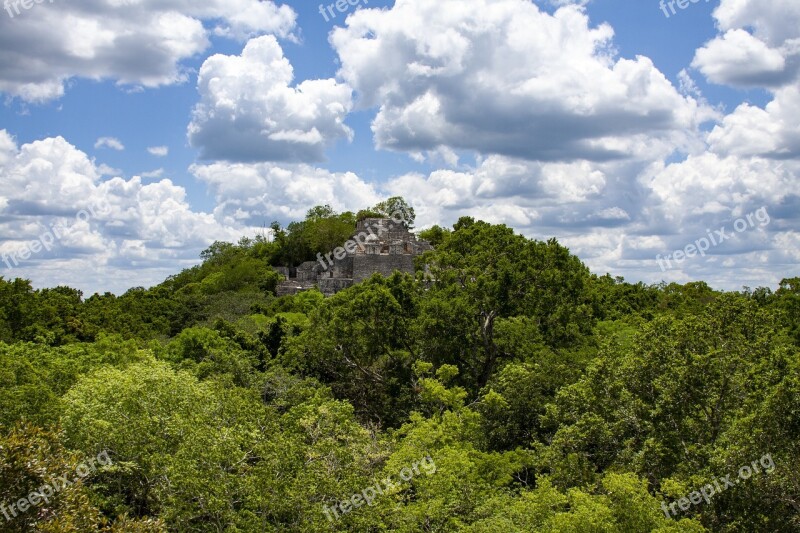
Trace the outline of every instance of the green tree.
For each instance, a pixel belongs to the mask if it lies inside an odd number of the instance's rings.
[[[468,345],[461,341],[459,346],[425,348],[425,352],[447,357],[443,362],[462,365],[468,379],[479,388],[486,384],[500,361],[507,356],[496,343],[495,324],[500,317],[528,316],[533,319],[545,343],[553,348],[575,345],[591,332],[592,323],[591,310],[584,287],[588,274],[586,267],[554,240],[544,243],[529,240],[503,225],[492,225],[463,217],[454,227],[455,231],[434,251],[425,254],[423,261],[430,265],[431,276],[434,280],[424,304],[426,317],[420,342],[442,343],[449,336],[468,340]],[[447,352],[447,348],[457,349],[459,353]]]
[[[33,531],[43,533],[83,533],[87,531],[129,531],[145,533],[156,533],[165,531],[161,523],[153,520],[138,521],[122,516],[112,525],[91,502],[91,485],[108,465],[94,465],[101,473],[86,472],[86,476],[77,475],[85,472],[78,467],[86,462],[87,458],[65,450],[60,433],[26,425],[18,425],[7,435],[0,434],[0,502],[3,514],[0,518],[3,531],[10,533]],[[29,498],[26,508],[32,502],[38,505],[22,511],[18,501],[34,493],[39,494],[35,502]],[[62,475],[71,483],[66,486],[60,484]],[[54,487],[54,480],[58,480],[58,488]]]
[[[411,379],[410,368],[412,363],[410,329],[411,321],[417,312],[416,303],[419,287],[410,276],[396,273],[388,279],[376,275],[367,281],[330,297],[312,313],[310,326],[295,338],[287,340],[281,360],[286,367],[317,378],[330,386],[338,398],[346,398],[354,405],[359,415],[385,426],[395,425],[407,416],[411,397]]]
[[[413,229],[416,216],[413,208],[400,196],[390,198],[375,205],[371,211],[381,214],[381,218],[402,218],[404,227],[408,229]]]
[[[435,247],[439,246],[447,237],[450,231],[437,225],[434,226],[426,230],[421,231],[416,234],[419,238],[428,242]]]
[[[69,444],[87,455],[106,449],[116,466],[101,477],[104,497],[101,508],[114,513],[127,512],[134,516],[161,516],[178,528],[205,523],[221,526],[232,522],[234,503],[243,497],[236,481],[249,456],[248,452],[259,437],[258,427],[265,423],[263,411],[252,394],[211,381],[202,384],[186,372],[176,372],[163,363],[149,361],[121,370],[108,368],[99,370],[83,378],[65,397],[66,408],[62,421]]]
[[[183,331],[168,344],[164,352],[164,358],[175,364],[177,368],[188,371],[200,379],[204,379],[212,376],[227,376],[235,383],[240,386],[248,386],[253,378],[255,369],[259,362],[256,354],[244,350],[232,340],[224,338],[219,332],[205,328],[190,328]]]

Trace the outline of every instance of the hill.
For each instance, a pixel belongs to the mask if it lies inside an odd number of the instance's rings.
[[[404,231],[413,228],[413,210],[398,197],[361,212],[338,214],[325,205],[310,210],[305,220],[238,243],[215,243],[201,254],[203,262],[149,289],[135,288],[122,295],[84,295],[68,286],[33,291],[28,280],[0,280],[0,521],[3,531],[549,531],[730,531],[798,531],[800,417],[795,406],[800,390],[800,278],[787,279],[778,287],[728,293],[715,291],[702,282],[648,286],[592,273],[559,242],[529,240],[509,228],[464,217],[450,229],[435,227],[418,234],[433,246],[416,256],[414,271],[376,274],[329,297],[314,289],[277,297],[281,273],[343,246],[358,222],[405,210]]]

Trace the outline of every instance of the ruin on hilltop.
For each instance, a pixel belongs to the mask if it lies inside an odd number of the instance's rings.
[[[414,274],[414,258],[433,248],[427,241],[417,240],[416,235],[408,230],[402,223],[398,223],[388,218],[367,218],[357,222],[354,234],[343,246],[325,254],[318,254],[318,261],[304,262],[295,268],[275,267],[286,279],[277,285],[277,296],[290,295],[317,287],[327,297],[367,279],[377,272],[387,277],[396,271]]]

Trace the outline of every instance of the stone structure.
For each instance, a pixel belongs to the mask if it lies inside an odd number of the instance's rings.
[[[282,296],[297,293],[317,286],[324,295],[330,296],[370,277],[376,272],[389,277],[395,270],[414,274],[414,259],[423,252],[433,249],[429,243],[419,240],[401,224],[395,222],[391,219],[367,218],[357,223],[356,230],[352,238],[339,249],[336,257],[332,251],[324,257],[320,254],[320,261],[303,263],[295,269],[288,269],[277,267],[277,271],[287,276],[286,280],[280,283],[277,288],[277,295]]]

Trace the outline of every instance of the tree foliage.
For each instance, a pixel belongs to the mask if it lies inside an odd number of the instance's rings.
[[[318,205],[301,220],[234,243],[215,242],[200,254],[202,262],[150,288],[135,287],[122,294],[85,295],[68,287],[35,290],[29,280],[0,278],[0,504],[17,501],[53,477],[73,472],[80,462],[105,450],[113,461],[51,500],[0,525],[2,531],[265,532],[293,531],[506,532],[792,532],[800,530],[800,355],[800,278],[785,279],[778,287],[719,292],[702,282],[647,285],[593,274],[559,242],[531,240],[506,227],[464,217],[450,228],[433,227],[419,233],[436,247],[417,259],[417,272],[374,277],[326,299],[317,289],[279,298],[274,290],[282,275],[273,267],[292,267],[342,245],[360,219],[403,213],[409,228],[415,223],[413,208],[398,196],[353,214]],[[675,514],[664,513],[664,506],[763,457],[768,453],[776,466]]]

